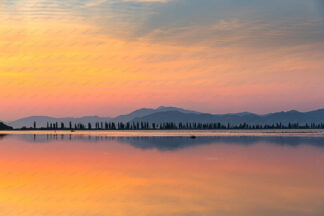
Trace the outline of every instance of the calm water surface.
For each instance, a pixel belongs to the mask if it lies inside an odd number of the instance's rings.
[[[0,135],[0,215],[15,216],[117,216],[121,215],[140,216],[170,215],[183,216],[203,215],[210,216],[324,216],[324,136],[216,136],[212,137],[206,136],[195,138],[183,137],[109,137],[105,136],[37,134],[11,135]]]

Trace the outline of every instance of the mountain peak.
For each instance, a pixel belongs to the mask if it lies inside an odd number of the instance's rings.
[[[169,106],[160,106],[155,110],[159,110],[170,109],[182,109],[180,108]]]
[[[149,108],[142,108],[125,115],[121,115],[113,118],[94,116],[87,116],[79,118],[55,118],[47,116],[34,116],[21,119],[11,122],[7,122],[8,125],[16,128],[20,128],[24,126],[31,127],[36,122],[38,127],[44,127],[49,123],[60,122],[66,124],[73,123],[82,123],[84,124],[102,122],[127,122],[135,120],[139,121],[162,122],[166,121],[173,122],[205,122],[238,124],[242,123],[255,124],[275,124],[279,122],[286,124],[290,122],[297,122],[301,124],[308,123],[324,123],[324,109],[321,109],[308,112],[301,112],[294,110],[266,114],[264,115],[260,115],[248,112],[221,114],[211,114],[198,112],[181,108],[164,106],[161,106],[155,109]]]
[[[299,113],[299,111],[295,110],[291,110],[286,113]]]
[[[196,111],[190,110],[185,109],[176,107],[161,106],[157,108],[156,111],[164,111],[162,112],[169,111],[177,111],[183,113],[189,113],[193,114],[193,113],[197,114],[201,114],[201,113]]]

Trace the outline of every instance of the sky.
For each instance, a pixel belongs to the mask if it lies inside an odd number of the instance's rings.
[[[0,120],[7,121],[32,115],[47,115],[59,117],[92,115],[113,116],[126,113],[142,107],[175,106],[211,113],[222,113],[247,111],[259,113],[264,113],[295,109],[302,111],[324,108],[324,0],[318,0],[122,0],[0,0]]]

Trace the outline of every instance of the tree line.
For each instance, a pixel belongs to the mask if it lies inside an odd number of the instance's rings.
[[[179,123],[171,122],[156,123],[142,122],[129,122],[125,123],[121,122],[101,122],[82,124],[84,123],[74,123],[70,122],[66,124],[62,122],[48,122],[46,127],[37,127],[37,122],[33,122],[33,127],[28,128],[26,127],[20,128],[23,130],[33,129],[44,130],[199,130],[230,129],[324,129],[324,123],[317,124],[313,123],[306,124],[292,123],[284,124],[280,123],[272,124],[250,124],[246,123],[234,124],[211,123],[189,122],[177,122]]]

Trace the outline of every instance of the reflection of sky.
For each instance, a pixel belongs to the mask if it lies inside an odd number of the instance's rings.
[[[25,216],[46,215],[50,216],[91,215],[135,216],[150,215],[171,215],[186,216],[190,215],[263,216],[283,215],[288,216],[323,216],[324,182],[323,165],[324,161],[324,150],[308,144],[307,140],[300,138],[304,144],[293,147],[289,144],[281,145],[273,145],[274,141],[257,141],[257,144],[246,146],[245,141],[231,141],[224,138],[214,144],[210,144],[208,139],[191,141],[186,138],[125,138],[121,144],[120,139],[110,139],[106,140],[101,137],[79,137],[69,140],[68,136],[63,139],[59,136],[47,138],[37,134],[35,143],[32,135],[18,137],[10,135],[0,138],[0,214]],[[168,143],[179,144],[180,149],[176,151],[156,151]],[[154,149],[145,151],[141,149],[147,147]],[[182,146],[190,142],[190,146]]]

